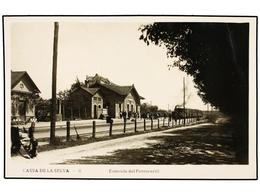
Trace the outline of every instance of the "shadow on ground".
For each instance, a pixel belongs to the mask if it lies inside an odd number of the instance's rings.
[[[109,155],[85,157],[78,159],[67,160],[61,164],[240,164],[236,160],[234,142],[233,138],[234,130],[230,125],[211,125],[206,125],[196,128],[181,130],[177,130],[170,132],[161,133],[160,136],[155,136],[148,139],[159,141],[155,144],[151,144],[146,148],[117,150]]]

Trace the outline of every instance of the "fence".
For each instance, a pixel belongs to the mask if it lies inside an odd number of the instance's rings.
[[[187,125],[195,124],[201,122],[195,118],[190,118],[184,119],[171,120],[171,118],[160,118],[156,119],[136,119],[124,121],[113,123],[114,122],[98,124],[96,121],[92,121],[92,124],[84,125],[74,125],[68,120],[66,124],[66,128],[60,128],[60,130],[56,130],[56,135],[59,137],[66,137],[67,141],[71,140],[72,135],[78,138],[83,137],[89,137],[95,138],[111,136],[117,135],[121,135],[133,133],[146,132],[157,130],[159,130]]]

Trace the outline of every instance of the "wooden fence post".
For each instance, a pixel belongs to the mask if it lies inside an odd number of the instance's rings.
[[[160,127],[160,121],[158,117],[158,130]]]
[[[96,133],[96,121],[93,121],[93,125],[92,138],[95,138],[96,136],[95,137]]]
[[[165,125],[165,118],[163,118],[163,128]]]
[[[126,119],[124,119],[124,123],[123,132],[126,133]]]
[[[146,131],[146,119],[144,117],[144,131]]]
[[[168,116],[168,128],[170,124],[170,118]]]
[[[70,141],[70,121],[67,121],[66,124],[67,130],[66,137],[66,141]]]
[[[109,125],[110,123],[109,130],[109,136],[112,136],[112,128],[113,122],[111,120],[110,122]]]
[[[151,130],[153,130],[153,119],[151,117]]]
[[[134,126],[134,131],[136,134],[137,130],[137,121],[135,117]]]

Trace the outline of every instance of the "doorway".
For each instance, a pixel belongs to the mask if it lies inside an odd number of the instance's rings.
[[[24,101],[19,101],[18,108],[18,112],[19,116],[22,121],[26,121],[26,102]]]

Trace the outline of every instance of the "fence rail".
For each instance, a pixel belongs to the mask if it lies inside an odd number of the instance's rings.
[[[195,118],[189,118],[185,119],[185,124],[183,119],[171,120],[171,118],[160,118],[158,119],[138,119],[130,120],[114,123],[113,122],[104,124],[97,124],[96,121],[93,121],[92,124],[85,124],[87,125],[81,124],[79,125],[73,124],[69,121],[67,121],[66,126],[56,131],[56,136],[58,137],[65,138],[63,139],[70,142],[71,138],[76,136],[79,137],[95,138],[106,137],[110,136],[127,134],[132,133],[146,132],[171,128],[178,127],[186,125],[186,126],[199,123],[206,122],[206,121],[199,120]],[[36,137],[41,138],[45,137],[43,135],[41,136],[40,130],[36,136]]]

